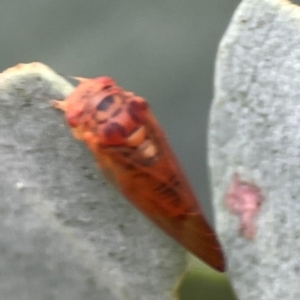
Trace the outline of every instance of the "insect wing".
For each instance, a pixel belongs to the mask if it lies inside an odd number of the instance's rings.
[[[113,147],[102,150],[97,160],[104,173],[115,186],[139,209],[151,220],[195,255],[219,271],[224,271],[224,259],[221,248],[214,233],[206,221],[191,189],[187,182],[175,157],[166,141],[164,134],[155,120],[149,113],[146,127],[158,147],[159,153],[158,159],[154,163],[144,164],[133,159],[134,151],[129,155],[123,155],[127,148],[117,147]]]

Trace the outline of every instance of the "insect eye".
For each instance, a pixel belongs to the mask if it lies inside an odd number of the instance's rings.
[[[100,111],[107,111],[114,102],[114,97],[112,96],[108,96],[106,97],[100,101],[96,107],[97,110]]]
[[[111,121],[104,129],[104,133],[106,137],[107,141],[106,142],[107,145],[119,145],[124,143],[124,139],[126,135],[125,129],[120,125],[118,123],[112,122]]]

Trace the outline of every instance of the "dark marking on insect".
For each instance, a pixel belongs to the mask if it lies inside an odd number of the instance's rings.
[[[133,121],[137,122],[137,123],[141,122],[141,112],[145,110],[147,108],[147,104],[145,103],[138,102],[134,101],[131,101],[128,106],[127,109],[128,114],[129,114]]]
[[[108,90],[113,87],[112,86],[112,85],[107,85],[103,87],[103,90]]]
[[[124,127],[115,122],[111,122],[104,128],[104,132],[107,138],[113,141],[115,138],[119,138],[119,137],[123,138],[126,137],[126,132],[124,128]]]
[[[158,195],[168,199],[171,198],[172,198],[172,203],[176,204],[178,201],[178,193],[174,187],[174,185],[170,184],[161,183],[160,185],[153,189]]]
[[[111,117],[115,117],[119,115],[122,111],[122,108],[119,108],[111,114]]]
[[[169,181],[169,182],[172,186],[177,187],[180,185],[180,181],[177,176],[173,174],[170,178]]]
[[[107,122],[109,120],[107,119],[103,119],[101,120],[97,120],[97,124],[103,124]]]
[[[176,176],[172,175],[167,182],[168,183],[162,183],[153,190],[159,191],[158,192],[163,194],[164,192],[164,190],[176,187],[180,184],[180,182],[177,178]]]
[[[136,169],[135,165],[131,163],[127,163],[125,166],[125,169],[128,171],[132,171],[136,170]]]
[[[96,107],[97,110],[100,111],[107,111],[109,108],[114,102],[114,97],[112,96],[108,96],[106,97],[102,100],[99,103]]]

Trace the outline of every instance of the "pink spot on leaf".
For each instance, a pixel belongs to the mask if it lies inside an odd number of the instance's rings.
[[[238,174],[234,174],[231,185],[225,197],[225,201],[226,205],[231,212],[239,216],[240,222],[240,232],[245,238],[250,239],[254,238],[256,232],[255,225],[255,218],[258,212],[263,199],[262,193],[258,187],[253,184],[241,180]]]

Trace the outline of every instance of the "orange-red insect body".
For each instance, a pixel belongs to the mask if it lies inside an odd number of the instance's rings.
[[[181,169],[166,140],[164,133],[151,113],[147,104],[144,99],[124,90],[116,85],[110,77],[100,77],[93,79],[76,78],[80,80],[79,86],[63,101],[53,101],[54,106],[65,111],[66,119],[72,130],[74,137],[85,142],[93,153],[99,166],[110,181],[139,209],[156,224],[185,247],[191,252],[219,271],[224,271],[224,259],[221,248],[213,231],[205,220],[195,197]]]

